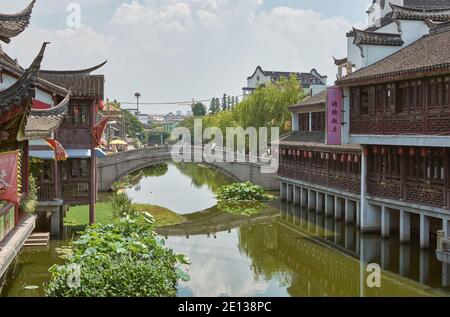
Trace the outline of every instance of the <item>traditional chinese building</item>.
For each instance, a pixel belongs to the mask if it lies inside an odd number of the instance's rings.
[[[33,100],[36,95],[37,76],[44,53],[46,45],[45,43],[31,65],[26,70],[22,69],[20,73],[14,81],[8,72],[10,66],[15,62],[6,56],[0,48],[0,60],[1,64],[0,73],[0,280],[4,274],[22,246],[34,228],[35,222],[35,217],[25,213],[21,203],[26,200],[29,192],[28,181],[28,145],[25,134],[27,121]],[[28,26],[34,2],[17,14],[0,15],[0,40],[8,44],[13,37],[20,34]]]
[[[267,71],[263,70],[261,66],[258,66],[252,75],[247,78],[247,86],[243,88],[243,92],[244,98],[255,91],[258,86],[266,84],[270,82],[275,82],[283,78],[288,79],[292,74],[296,77],[304,90],[305,95],[310,96],[314,95],[326,89],[327,81],[327,76],[324,76],[318,73],[316,69],[312,69],[309,73],[305,72],[291,72],[271,71]]]
[[[70,91],[70,99],[64,99],[65,107],[64,116],[55,118],[58,122],[56,129],[52,133],[53,139],[57,140],[64,149],[68,159],[59,161],[55,160],[55,151],[42,139],[32,142],[30,148],[30,156],[41,159],[42,166],[38,184],[40,188],[39,198],[41,206],[47,207],[52,206],[57,214],[52,221],[53,233],[59,232],[58,227],[62,226],[62,219],[67,206],[85,204],[90,204],[90,220],[92,224],[95,220],[95,207],[97,191],[96,182],[96,155],[101,141],[93,138],[93,131],[97,124],[97,116],[98,110],[103,108],[104,88],[104,76],[90,74],[106,64],[105,62],[91,68],[79,70],[56,71],[52,70],[43,70],[39,71],[39,77],[46,81]],[[50,111],[57,112],[58,106],[50,108],[45,107],[40,112]],[[64,113],[60,106],[59,114]]]
[[[448,52],[450,40],[450,1],[379,1],[374,1],[368,13],[370,24],[365,30],[354,29],[347,34],[348,46],[348,57],[334,60],[338,70],[337,86],[326,94],[307,99],[292,108],[294,133],[281,141],[281,164],[280,169],[282,198],[314,208],[339,215],[343,206],[342,202],[333,205],[330,196],[350,203],[350,209],[345,208],[348,220],[355,216],[358,225],[363,232],[379,232],[385,237],[398,230],[401,242],[409,242],[413,231],[419,231],[421,248],[428,248],[433,234],[442,229],[446,237],[450,236],[450,152],[450,94],[450,56]],[[320,149],[312,150],[311,144],[301,145],[303,135],[308,135],[309,141],[320,142]],[[354,182],[349,186],[349,171],[355,171]],[[318,133],[324,127],[326,132]]]

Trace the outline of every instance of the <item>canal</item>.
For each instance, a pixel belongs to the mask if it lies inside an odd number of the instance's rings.
[[[166,239],[166,244],[177,252],[188,255],[192,262],[189,268],[190,281],[179,283],[178,296],[449,296],[448,278],[444,273],[443,265],[437,261],[433,250],[421,251],[416,238],[409,244],[400,244],[397,238],[382,239],[377,235],[361,235],[355,227],[310,211],[274,200],[251,217],[224,211],[217,207],[214,193],[219,187],[233,181],[218,171],[203,165],[187,164],[180,165],[168,164],[167,168],[158,173],[145,173],[135,186],[126,191],[137,203],[147,203],[165,207],[185,216],[189,220],[184,224],[157,229],[158,233]],[[55,263],[60,263],[56,250],[67,241],[53,241],[47,249],[26,249],[22,251],[9,278],[2,291],[2,296],[43,296],[43,287],[49,278],[48,268]],[[369,263],[381,267],[381,286],[371,288],[367,281]]]

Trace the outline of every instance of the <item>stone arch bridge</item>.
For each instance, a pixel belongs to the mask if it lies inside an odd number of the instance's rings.
[[[144,168],[163,163],[172,161],[171,151],[171,147],[167,146],[163,147],[157,147],[147,148],[118,153],[97,160],[97,175],[98,189],[101,191],[109,191],[114,183],[120,180],[131,173],[138,171]],[[269,190],[280,190],[277,172],[264,174],[263,169],[267,169],[269,165],[249,162],[248,155],[241,160],[245,162],[213,162],[209,163],[204,160],[200,163],[209,165],[220,170],[225,174],[238,181],[249,181],[255,184],[260,185]],[[191,150],[192,156],[193,160],[197,152],[193,146]]]

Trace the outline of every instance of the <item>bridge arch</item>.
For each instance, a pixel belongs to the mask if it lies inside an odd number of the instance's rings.
[[[97,160],[97,175],[98,189],[101,191],[109,191],[114,183],[122,179],[126,176],[132,173],[151,166],[172,161],[171,152],[171,148],[167,146],[163,147],[155,147],[129,151],[111,155]],[[214,162],[210,163],[206,162],[201,163],[218,169],[226,175],[238,181],[249,181],[262,186],[269,190],[279,190],[279,186],[278,175],[275,173],[269,174],[261,172],[261,165],[253,163],[243,162]]]

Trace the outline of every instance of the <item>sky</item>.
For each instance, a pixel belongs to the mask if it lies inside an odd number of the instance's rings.
[[[134,92],[141,92],[141,102],[168,102],[209,99],[227,94],[240,96],[248,78],[259,64],[266,70],[309,72],[313,68],[329,77],[328,84],[335,80],[336,68],[332,61],[332,56],[340,58],[346,56],[346,33],[354,26],[360,27],[366,24],[367,17],[365,12],[371,0],[77,0],[37,0],[29,28],[8,44],[2,44],[3,49],[25,67],[29,65],[44,41],[51,42],[42,65],[42,69],[71,69],[86,68],[107,60],[107,65],[97,72],[105,75],[105,98],[135,102]],[[12,13],[22,10],[31,0],[0,0],[0,13]],[[140,107],[142,113],[166,113],[178,110],[187,111],[190,107],[157,105]]]

